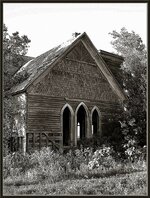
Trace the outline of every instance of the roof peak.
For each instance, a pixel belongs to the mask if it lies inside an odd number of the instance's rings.
[[[126,98],[125,97],[117,82],[113,76],[107,65],[104,61],[100,55],[98,55],[98,52],[96,48],[86,33],[87,32],[84,32],[81,34],[76,35],[76,37],[73,37],[67,41],[56,47],[55,47],[32,60],[25,65],[20,68],[20,72],[19,70],[14,77],[18,78],[16,77],[19,75],[24,75],[24,72],[27,72],[28,76],[27,79],[25,79],[21,82],[12,88],[12,94],[16,94],[20,92],[24,91],[34,82],[41,76],[41,77],[45,76],[48,71],[54,67],[59,60],[60,60],[72,50],[76,44],[81,41],[84,45],[87,50],[89,50],[92,57],[96,62],[99,68],[107,79],[114,90],[116,88],[117,95],[122,99]],[[112,75],[112,79],[108,77]]]

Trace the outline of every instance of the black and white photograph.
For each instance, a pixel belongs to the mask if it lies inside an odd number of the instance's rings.
[[[148,3],[66,3],[43,3],[3,2],[2,40],[3,94],[3,143],[2,148],[3,168],[2,172],[3,196],[85,196],[91,195],[96,196],[148,196],[147,131],[147,81],[148,77],[147,32]]]

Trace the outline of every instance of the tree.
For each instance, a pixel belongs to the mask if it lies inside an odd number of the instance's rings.
[[[4,23],[3,28],[3,58],[4,78],[4,100],[3,105],[4,103],[4,109],[3,129],[4,134],[3,137],[4,142],[3,143],[4,147],[4,151],[5,155],[7,150],[8,152],[8,143],[11,136],[12,129],[13,115],[13,106],[12,97],[8,92],[13,85],[12,77],[14,73],[18,68],[24,64],[24,55],[26,55],[29,45],[27,45],[31,42],[26,35],[21,36],[20,37],[19,32],[12,33],[12,35],[11,36],[8,32],[8,29]]]
[[[141,37],[133,31],[131,33],[126,30],[126,28],[122,28],[119,34],[117,31],[112,31],[112,33],[108,33],[112,36],[113,40],[111,43],[118,54],[124,57],[124,61],[122,65],[123,83],[123,88],[128,97],[128,99],[124,104],[125,111],[121,119],[123,129],[123,133],[124,133],[127,141],[133,139],[137,146],[142,146],[146,145],[146,87],[147,81],[146,77],[147,61],[147,53]]]
[[[28,50],[29,46],[28,44],[31,42],[26,35],[20,36],[18,31],[17,33],[17,31],[11,35],[8,33],[8,29],[4,23],[3,28],[3,56],[4,74],[4,87],[5,91],[9,90],[12,86],[12,80],[11,80],[14,73],[24,62],[24,57],[26,54]]]

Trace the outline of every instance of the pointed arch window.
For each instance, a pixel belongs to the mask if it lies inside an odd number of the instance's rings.
[[[88,109],[86,105],[82,102],[81,102],[76,109],[75,114],[75,126],[76,130],[75,131],[76,143],[77,145],[77,140],[81,140],[87,137],[88,136],[89,122],[89,118]]]
[[[62,128],[63,142],[63,146],[70,146],[73,140],[73,119],[74,113],[72,107],[70,105],[66,104],[63,108],[61,112],[62,122]]]
[[[99,135],[101,131],[100,118],[101,120],[100,112],[98,108],[96,107],[95,106],[92,110],[91,116],[92,118],[92,135]]]

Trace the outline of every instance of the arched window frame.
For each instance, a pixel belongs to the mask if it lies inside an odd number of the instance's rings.
[[[99,122],[98,127],[98,131],[101,133],[99,134],[100,136],[102,132],[101,127],[101,118],[102,116],[100,111],[98,107],[96,106],[94,106],[91,111],[91,117],[90,115],[91,119],[91,135],[92,133],[92,119],[94,110],[96,110],[98,114],[99,119],[98,120]]]
[[[75,111],[75,134],[74,135],[75,145],[77,145],[77,114],[80,107],[83,106],[85,110],[86,114],[86,122],[87,126],[86,127],[87,131],[85,136],[88,137],[89,137],[89,131],[90,127],[89,118],[89,112],[88,107],[84,104],[86,103],[81,102],[77,107]]]
[[[74,112],[72,106],[71,108],[71,104],[70,106],[67,102],[67,104],[65,104],[61,110],[61,125],[62,139],[62,147],[63,145],[63,116],[64,110],[68,107],[70,111],[71,115],[71,137],[70,135],[71,139],[71,147],[74,143]]]

